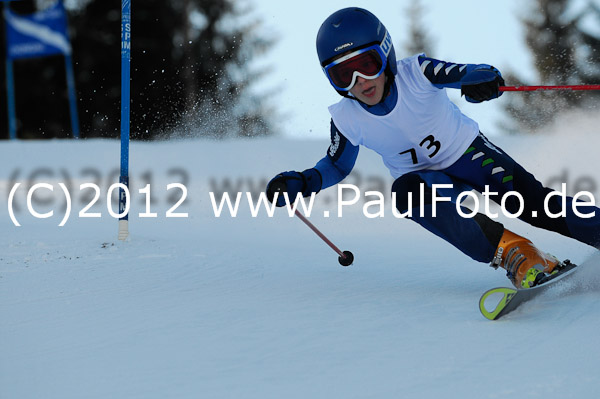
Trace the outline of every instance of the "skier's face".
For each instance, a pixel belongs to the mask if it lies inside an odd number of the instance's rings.
[[[384,91],[386,75],[382,73],[380,76],[374,79],[368,80],[358,76],[355,85],[350,89],[350,93],[362,102],[370,106],[377,104],[381,101]]]

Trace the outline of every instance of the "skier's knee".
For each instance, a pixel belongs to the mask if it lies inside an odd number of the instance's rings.
[[[395,180],[392,186],[392,192],[395,196],[395,207],[400,212],[407,212],[410,203],[415,204],[419,204],[420,186],[424,181],[416,174],[409,173],[409,174],[404,175]],[[412,197],[412,201],[408,200]]]

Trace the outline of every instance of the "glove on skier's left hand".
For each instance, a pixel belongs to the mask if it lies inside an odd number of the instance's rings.
[[[492,67],[492,69],[476,69],[464,77],[461,82],[461,93],[469,103],[478,103],[497,98],[504,93],[499,91],[499,87],[504,85],[504,80],[498,70]]]

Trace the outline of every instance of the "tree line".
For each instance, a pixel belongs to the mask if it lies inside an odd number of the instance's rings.
[[[531,53],[534,63],[533,68],[537,75],[534,82],[529,81],[516,71],[508,69],[502,71],[507,85],[521,86],[526,85],[575,85],[600,84],[600,5],[592,0],[577,1],[573,0],[536,0],[524,3],[520,20],[525,34],[523,39]],[[509,133],[518,132],[530,133],[543,131],[543,126],[550,124],[560,113],[577,109],[584,110],[597,110],[600,99],[600,91],[570,92],[542,91],[544,92],[526,92],[508,96],[504,103],[505,119],[501,125],[504,131]],[[414,0],[406,11],[409,22],[409,38],[403,48],[410,54],[425,52],[431,55],[434,41],[423,23],[425,9],[421,0]]]
[[[247,17],[253,9],[234,0],[145,0],[135,3],[132,19],[134,38],[131,50],[131,101],[131,137],[142,141],[176,136],[249,137],[273,134],[273,119],[277,114],[276,107],[253,93],[251,87],[266,71],[251,70],[250,62],[268,51],[275,42],[261,34],[262,21],[257,17]],[[521,20],[525,34],[524,40],[532,56],[537,77],[535,82],[529,82],[516,71],[506,70],[503,75],[509,85],[600,84],[600,6],[592,0],[535,0],[524,4]],[[67,9],[72,43],[81,137],[118,137],[120,132],[120,50],[120,1],[96,0],[78,0]],[[71,135],[68,108],[63,56],[14,61],[18,138],[65,138]],[[504,130],[529,132],[541,128],[564,110],[597,108],[600,92],[535,92],[511,96],[505,102]],[[414,0],[407,11],[408,27],[404,50],[410,55],[424,50],[430,55],[433,41],[423,22],[425,10],[421,0]],[[9,4],[14,13],[29,14],[35,12],[45,0],[22,0]],[[3,94],[0,109],[0,138],[8,138],[6,98]],[[5,46],[5,29],[1,20],[0,41]],[[0,92],[5,93],[5,80],[0,78]],[[0,62],[0,77],[5,75],[5,64]]]
[[[273,108],[249,90],[252,83],[261,77],[261,72],[251,70],[248,63],[269,49],[273,41],[260,35],[261,20],[247,18],[248,10],[234,0],[145,0],[133,3],[132,28],[134,36],[131,49],[131,98],[131,138],[142,140],[197,134],[215,137],[271,135]],[[81,0],[71,8],[67,8],[78,103],[81,137],[118,137],[120,122],[120,35],[121,1]],[[69,119],[63,56],[48,57],[15,61],[14,73],[19,138],[62,138],[71,136]],[[14,13],[29,14],[36,11],[40,1],[23,0],[9,4]],[[7,138],[6,105],[4,96],[0,110],[0,137]],[[5,29],[2,25],[0,42],[4,45]],[[4,63],[1,64],[0,75],[4,76]],[[1,90],[5,93],[5,82],[2,78]]]

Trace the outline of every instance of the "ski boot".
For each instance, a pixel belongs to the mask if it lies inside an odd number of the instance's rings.
[[[505,229],[491,264],[493,268],[503,267],[507,272],[507,276],[516,288],[520,289],[525,288],[530,288],[546,280],[547,276],[551,274],[559,263],[558,259],[551,255],[543,253],[536,248],[531,241],[510,231]]]

